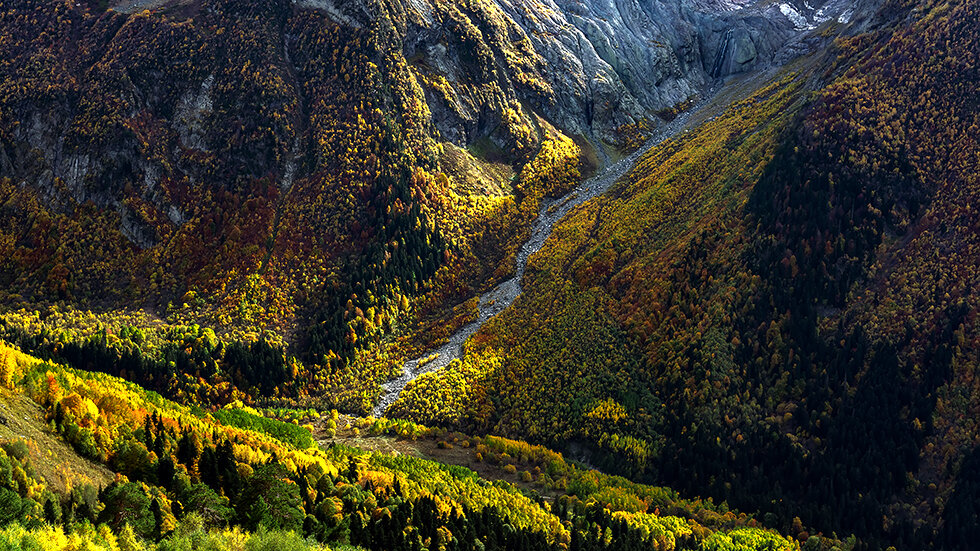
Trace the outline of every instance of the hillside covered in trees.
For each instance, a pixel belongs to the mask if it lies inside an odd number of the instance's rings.
[[[980,390],[973,374],[980,358],[978,255],[980,5],[972,0],[817,2],[434,0],[0,0],[0,407],[0,509],[0,546],[33,549],[335,549],[959,550],[972,548],[980,535]],[[635,160],[610,190],[570,210],[524,267],[519,254],[539,215],[575,200],[588,177]],[[409,382],[382,418],[369,417],[386,383],[470,326],[460,359]],[[514,305],[483,317],[481,295],[519,271]],[[350,448],[337,437],[339,414],[351,420],[344,442],[362,445],[361,433],[402,450],[428,449],[433,455]]]
[[[763,550],[797,548],[789,539],[761,527],[755,519],[709,502],[682,499],[673,490],[640,485],[576,466],[552,451],[507,439],[474,437],[463,444],[507,474],[521,467],[522,478],[559,496],[546,502],[534,491],[500,480],[487,480],[468,469],[409,456],[368,452],[340,445],[321,446],[312,440],[309,421],[324,425],[328,436],[336,430],[336,413],[301,412],[230,407],[210,412],[178,405],[121,379],[47,364],[0,343],[0,404],[6,412],[16,411],[28,422],[17,429],[66,443],[78,456],[56,467],[39,440],[4,439],[0,452],[0,544],[13,549],[65,549],[94,548],[113,550],[215,548],[234,549],[567,549]],[[365,431],[408,439],[439,438],[441,447],[453,447],[446,432],[384,419],[366,423]],[[76,467],[89,462],[106,466],[114,477],[94,480]],[[842,543],[814,537],[807,549],[829,549]]]
[[[597,163],[592,152],[520,103],[514,82],[533,84],[541,69],[507,50],[513,65],[487,75],[489,59],[463,59],[452,86],[420,58],[407,59],[404,13],[378,4],[369,25],[280,0],[236,1],[167,2],[152,11],[123,12],[96,2],[4,2],[0,4],[0,297],[8,311],[53,304],[130,318],[143,310],[176,326],[205,325],[227,340],[252,342],[264,337],[316,369],[317,376],[340,380],[350,391],[349,405],[368,403],[410,348],[437,339],[458,304],[508,270],[508,259],[543,196],[561,192]],[[432,121],[433,94],[467,95],[465,100],[484,104],[479,127],[451,142]],[[444,3],[445,18],[459,21],[459,40],[479,41],[463,50],[499,56],[470,20],[499,23],[500,11],[460,10]]]
[[[870,548],[967,549],[974,545],[978,527],[975,459],[980,436],[974,423],[979,402],[973,375],[977,364],[976,217],[972,212],[978,169],[978,5],[974,2],[898,2],[884,4],[869,32],[838,40],[824,57],[812,57],[786,67],[782,76],[698,129],[653,150],[610,195],[578,209],[556,229],[554,241],[529,266],[524,295],[471,341],[465,359],[451,368],[411,384],[392,414],[427,422],[527,437],[578,453],[603,468],[665,483],[769,514],[783,529],[854,533]]]

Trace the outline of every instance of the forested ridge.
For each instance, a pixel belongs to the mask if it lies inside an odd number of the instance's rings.
[[[116,477],[101,488],[63,466],[71,481],[66,492],[55,492],[31,462],[48,460],[36,443],[15,439],[5,441],[0,452],[0,542],[12,549],[78,549],[86,545],[109,550],[213,548],[238,549],[297,549],[345,546],[379,550],[402,549],[794,549],[796,545],[747,516],[709,502],[682,499],[672,490],[641,485],[575,466],[552,451],[500,438],[471,438],[474,450],[510,473],[520,464],[529,479],[537,475],[538,484],[561,491],[558,499],[548,502],[507,482],[484,480],[468,469],[407,456],[389,455],[336,445],[321,447],[311,440],[311,422],[324,423],[328,433],[336,429],[336,412],[281,410],[260,411],[236,405],[210,412],[178,405],[121,379],[47,364],[0,343],[0,399],[9,404],[14,393],[23,393],[40,406],[43,416],[35,420],[38,428],[70,443],[78,455],[109,467]],[[413,424],[382,419],[366,422],[365,430],[409,439],[446,434]],[[807,548],[828,549],[840,542],[814,540]],[[453,446],[446,437],[440,445]]]
[[[603,144],[542,115],[562,99],[532,41],[494,0],[425,3],[442,34],[408,37],[420,14],[396,2],[365,0],[363,15],[349,5],[279,0],[195,0],[151,3],[153,8],[128,14],[93,1],[0,0],[0,341],[0,399],[9,408],[26,398],[44,413],[34,428],[78,455],[58,479],[37,446],[5,435],[0,449],[0,542],[14,548],[408,549],[971,549],[980,534],[980,393],[974,374],[978,358],[977,243],[980,9],[975,1],[893,0],[855,4],[859,27],[842,16],[815,24],[783,66],[728,80],[714,99],[690,97],[642,120],[624,116],[617,143]],[[491,480],[460,466],[336,445],[338,411],[357,416],[369,413],[387,379],[476,317],[479,293],[512,276],[516,253],[545,198],[561,196],[606,162],[638,148],[658,125],[697,104],[696,123],[649,151],[611,191],[572,210],[528,263],[520,298],[468,340],[462,360],[412,381],[383,419],[360,418],[355,429],[382,438],[459,448],[500,478]]]

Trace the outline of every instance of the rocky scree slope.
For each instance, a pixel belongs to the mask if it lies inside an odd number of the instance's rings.
[[[435,124],[445,138],[460,144],[485,135],[500,123],[499,115],[515,102],[521,102],[573,134],[594,135],[615,142],[617,129],[657,112],[669,111],[700,93],[711,79],[749,71],[772,63],[783,46],[794,37],[844,10],[840,6],[804,3],[779,3],[691,2],[687,0],[548,0],[540,3],[523,0],[486,0],[463,3],[432,2],[428,0],[337,2],[333,0],[300,0],[299,5],[325,10],[355,24],[368,25],[379,19],[390,19],[398,29],[406,56],[423,83]],[[489,83],[497,84],[490,93],[482,89]]]

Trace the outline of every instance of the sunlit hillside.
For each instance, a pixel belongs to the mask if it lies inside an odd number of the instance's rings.
[[[980,165],[980,6],[974,0],[602,0],[0,0],[0,547],[14,549],[441,550],[948,551],[973,549],[980,536],[980,390],[973,374],[980,357],[977,194]]]

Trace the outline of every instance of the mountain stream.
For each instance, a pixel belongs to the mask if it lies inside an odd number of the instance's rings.
[[[539,215],[533,223],[530,235],[517,252],[514,276],[481,295],[478,308],[478,319],[465,325],[449,337],[447,342],[437,349],[427,351],[419,357],[409,360],[404,364],[402,374],[382,385],[382,394],[373,411],[374,417],[380,417],[388,410],[408,384],[422,374],[437,371],[449,365],[453,360],[461,358],[463,344],[487,322],[513,304],[522,291],[521,284],[529,258],[540,250],[550,235],[555,224],[567,215],[573,208],[604,193],[631,170],[638,160],[654,147],[683,130],[693,113],[706,103],[706,99],[702,99],[697,104],[679,115],[672,121],[659,128],[649,140],[640,149],[615,163],[604,168],[598,174],[578,185],[563,197],[556,199],[542,198]]]

